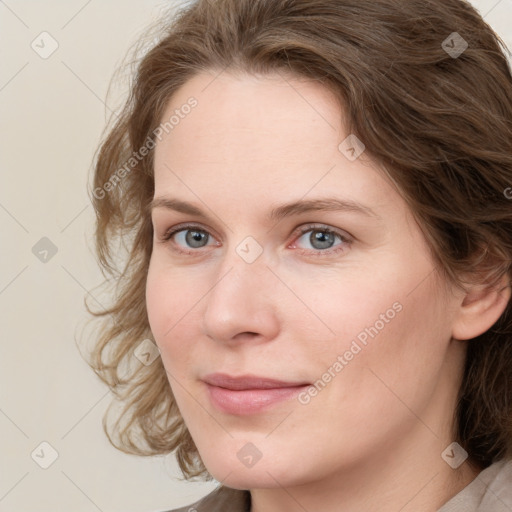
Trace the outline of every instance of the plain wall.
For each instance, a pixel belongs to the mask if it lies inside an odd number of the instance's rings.
[[[85,294],[103,281],[92,253],[93,214],[86,190],[91,162],[111,106],[104,103],[112,74],[145,27],[160,15],[167,3],[160,1],[83,0],[59,1],[8,0],[0,3],[0,117],[1,121],[0,174],[0,339],[0,511],[149,512],[184,506],[207,494],[216,484],[182,482],[173,456],[146,458],[127,455],[114,449],[103,434],[101,420],[111,396],[86,364],[76,349],[77,326],[87,318],[83,303]],[[472,2],[512,50],[512,0],[481,0]],[[39,56],[51,50],[55,39],[59,48],[46,59]],[[59,456],[46,470],[40,467],[52,461],[52,448]],[[53,40],[40,33],[47,31]]]

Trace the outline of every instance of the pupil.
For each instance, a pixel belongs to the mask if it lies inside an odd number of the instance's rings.
[[[200,247],[201,245],[202,240],[206,239],[206,234],[198,231],[189,231],[186,236],[186,240],[189,245],[193,247]]]
[[[332,238],[332,233],[327,233],[323,231],[313,231],[311,237],[312,246],[316,248],[321,249],[329,248],[333,241]]]

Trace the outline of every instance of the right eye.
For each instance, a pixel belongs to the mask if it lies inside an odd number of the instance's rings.
[[[196,250],[207,246],[211,236],[207,231],[196,225],[179,225],[166,231],[161,240],[166,243],[170,243],[177,248],[172,248],[180,253],[191,254],[198,251]],[[219,245],[218,242],[212,245]]]

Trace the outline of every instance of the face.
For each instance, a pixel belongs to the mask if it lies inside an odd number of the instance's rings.
[[[451,325],[454,314],[454,296],[436,271],[426,243],[405,202],[378,167],[366,155],[343,128],[343,112],[330,92],[317,83],[274,75],[258,77],[225,73],[196,75],[173,96],[161,121],[165,122],[178,110],[182,114],[172,128],[164,131],[155,149],[154,245],[147,279],[146,300],[151,329],[161,354],[177,404],[207,469],[216,479],[236,488],[272,487],[303,484],[359,466],[385,460],[411,443],[432,443],[452,413],[460,372],[460,358],[451,356]],[[193,96],[194,108],[184,108]]]

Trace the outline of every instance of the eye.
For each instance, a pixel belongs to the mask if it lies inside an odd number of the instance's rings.
[[[163,235],[162,240],[164,242],[172,241],[177,247],[176,251],[179,252],[189,254],[194,253],[196,249],[200,249],[207,246],[211,236],[207,231],[195,225],[181,225],[170,229]],[[219,245],[218,243],[214,245]]]
[[[351,241],[347,236],[337,231],[325,226],[320,225],[308,225],[300,228],[300,236],[293,245],[297,244],[301,245],[305,244],[311,246],[306,248],[308,253],[315,252],[321,255],[347,250],[347,247]],[[340,240],[338,244],[336,244],[336,240]]]
[[[348,235],[323,225],[309,224],[299,228],[299,236],[290,247],[294,248],[298,247],[299,252],[309,255],[320,256],[329,255],[347,250],[351,240]],[[212,245],[219,246],[219,242],[209,243],[213,238],[211,234],[206,230],[197,225],[179,225],[170,229],[163,235],[161,239],[163,243],[172,243],[173,250],[179,253],[191,255],[200,253],[199,249]],[[306,249],[303,248],[304,244]]]

